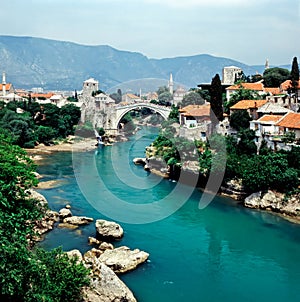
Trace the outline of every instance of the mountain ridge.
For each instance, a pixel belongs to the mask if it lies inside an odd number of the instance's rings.
[[[245,74],[262,73],[265,65],[251,66],[229,58],[212,56],[208,54],[201,54],[190,56],[182,56],[170,58],[155,59],[149,58],[142,53],[123,50],[119,50],[109,45],[85,45],[73,42],[26,36],[18,36],[0,35],[0,71],[6,71],[8,81],[13,83],[16,88],[23,88],[42,87],[46,90],[80,90],[83,81],[91,77],[99,80],[101,90],[111,90],[121,85],[126,90],[139,90],[143,85],[151,87],[150,78],[159,80],[151,83],[156,86],[160,80],[162,86],[167,83],[171,72],[175,83],[190,88],[204,82],[210,82],[213,76],[217,73],[221,75],[223,67],[233,65],[242,68]]]

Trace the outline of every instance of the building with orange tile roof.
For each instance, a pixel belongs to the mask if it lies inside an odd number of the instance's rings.
[[[192,125],[196,126],[199,123],[206,121],[210,121],[210,104],[205,104],[203,105],[189,105],[181,109],[179,109],[180,119],[180,123],[181,125],[185,125],[189,127]]]
[[[280,89],[281,91],[285,91],[286,92],[292,87],[291,80],[288,80],[284,81],[282,84],[281,82]],[[300,89],[300,79],[298,82],[298,86],[297,87],[299,91]]]
[[[131,103],[134,102],[139,102],[141,101],[140,97],[135,95],[131,93],[127,93],[122,96],[122,101]]]
[[[31,98],[38,100],[39,99],[49,99],[54,95],[55,95],[54,93],[50,92],[46,93],[31,93]]]
[[[4,97],[5,96],[8,94],[11,94],[15,92],[13,85],[10,83],[6,83],[6,76],[5,72],[3,72],[2,77],[2,83],[0,85],[0,96]]]
[[[226,98],[229,102],[231,95],[241,89],[245,89],[255,91],[259,94],[261,95],[265,94],[265,89],[263,84],[260,80],[260,82],[252,83],[242,83],[244,82],[234,85],[230,86],[226,88]]]
[[[268,93],[272,95],[278,95],[282,93],[280,88],[278,87],[265,87],[264,89],[266,93]]]
[[[181,127],[179,135],[186,138],[191,140],[196,139],[200,139],[205,141],[207,136],[211,133],[210,125],[211,127],[210,112],[210,104],[206,104],[202,105],[189,105],[179,110],[179,118]]]
[[[278,132],[278,127],[277,129],[276,124],[284,117],[281,115],[265,115],[263,116],[257,120],[254,120],[250,122],[250,129],[255,131],[257,137],[262,137],[263,135],[270,134],[272,135]]]
[[[249,114],[252,119],[257,119],[258,117],[257,110],[262,106],[267,103],[267,100],[242,100],[230,107],[230,115],[234,112],[241,110],[246,110]]]
[[[295,132],[296,138],[297,139],[299,139],[300,137],[300,113],[297,113],[291,112],[287,114],[275,125],[279,127],[279,131],[280,131],[284,133],[290,131],[291,131]]]

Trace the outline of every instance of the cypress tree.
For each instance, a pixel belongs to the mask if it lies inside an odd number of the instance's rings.
[[[210,93],[211,98],[210,102],[211,106],[211,109],[218,120],[218,121],[222,121],[223,119],[223,115],[222,96],[222,88],[221,81],[219,75],[220,74],[216,74],[214,78],[212,79]],[[212,119],[213,123],[217,123],[217,121],[214,122],[214,119]]]
[[[297,61],[297,57],[294,57],[293,60],[292,64],[291,77],[291,83],[294,94],[295,92],[296,102],[298,99],[298,92],[299,74],[299,66]]]

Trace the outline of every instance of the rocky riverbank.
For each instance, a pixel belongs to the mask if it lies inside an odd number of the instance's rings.
[[[269,211],[278,214],[287,219],[295,223],[300,223],[300,193],[295,194],[287,197],[285,194],[277,192],[271,191],[270,190],[266,192],[256,192],[245,198],[244,203],[243,203],[245,207]]]
[[[263,192],[259,192],[249,195],[244,189],[241,180],[230,180],[221,187],[219,193],[220,195],[232,198],[244,206],[250,208],[268,211],[275,213],[292,222],[296,223],[300,223],[300,193],[295,194],[287,197],[285,194],[273,191]],[[144,165],[144,169],[164,178],[170,178],[169,168],[163,160],[153,157],[148,158],[136,158],[132,161],[137,165]],[[193,174],[198,173],[198,163],[188,162],[182,166],[181,172],[189,173]]]
[[[123,228],[115,222],[98,219],[95,223],[95,238],[91,237],[87,238],[87,242],[93,246],[89,251],[82,255],[79,250],[74,250],[67,252],[69,257],[75,257],[85,265],[90,271],[90,286],[83,289],[84,302],[102,302],[119,301],[136,302],[136,298],[126,285],[116,275],[136,269],[137,266],[147,261],[149,254],[138,249],[131,250],[129,247],[123,246],[115,248],[113,244],[114,240],[121,240],[124,234]],[[86,224],[94,223],[94,218],[79,216],[73,216],[70,205],[68,204],[58,212],[46,210],[45,215],[41,220],[35,222],[35,230],[37,235],[33,238],[28,238],[31,247],[37,242],[43,240],[46,233],[52,230],[56,227],[74,229]],[[47,201],[45,197],[34,190],[30,190],[30,197],[39,200],[41,206],[47,206]]]

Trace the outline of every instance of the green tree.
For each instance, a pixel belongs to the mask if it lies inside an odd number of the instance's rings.
[[[171,93],[167,91],[168,92],[164,92],[158,95],[159,104],[162,105],[166,106],[172,99],[172,97]]]
[[[299,185],[299,181],[297,172],[294,168],[289,168],[287,159],[286,155],[272,152],[266,155],[259,155],[250,157],[245,160],[241,163],[242,167],[242,177],[243,183],[246,189],[250,192],[254,192],[262,190],[274,189],[282,192],[286,192],[291,190],[295,188]]]
[[[182,105],[183,107],[189,105],[193,104],[194,105],[202,105],[206,102],[205,101],[201,96],[200,94],[194,91],[191,91],[183,97],[182,101]]]
[[[279,87],[281,83],[290,78],[290,74],[289,70],[283,68],[275,67],[273,68],[269,68],[264,71],[263,76],[264,83],[265,87]]]
[[[230,126],[238,131],[249,128],[250,123],[251,119],[247,110],[238,110],[234,112],[233,112],[230,117]]]
[[[227,100],[224,104],[224,111],[229,114],[230,110],[230,106],[231,107],[237,103],[242,100],[258,100],[262,98],[256,91],[248,89],[246,89],[241,86],[240,85],[240,89],[239,89],[235,92],[231,94],[230,99],[231,100]]]
[[[297,57],[294,57],[293,59],[291,72],[290,77],[291,79],[291,83],[292,89],[295,94],[296,101],[298,99],[298,95],[299,77],[299,66],[297,61]]]
[[[223,115],[222,88],[221,81],[219,75],[220,74],[216,74],[214,78],[212,79],[210,93],[211,98],[210,99],[211,109],[219,122],[223,120]],[[212,121],[214,120],[213,118]]]
[[[242,130],[238,133],[238,137],[239,139],[237,145],[237,150],[238,154],[251,155],[253,155],[257,153],[257,147],[254,141],[255,137],[255,133],[254,131],[249,129],[244,129],[246,130]]]
[[[169,115],[168,119],[173,120],[173,121],[178,123],[179,121],[179,108],[176,106],[172,105],[170,114]]]
[[[45,126],[38,126],[36,130],[35,131],[36,136],[39,143],[47,143],[55,138],[56,133],[53,129],[53,128]]]
[[[12,144],[13,141],[6,131],[0,129],[0,222],[0,300],[10,302],[55,301],[61,302],[66,301],[80,301],[80,295],[81,287],[90,283],[87,277],[88,272],[82,264],[76,264],[75,259],[70,260],[59,250],[48,252],[42,250],[32,251],[28,245],[28,239],[35,235],[33,228],[35,221],[41,219],[45,212],[45,208],[38,202],[30,197],[28,190],[33,186],[37,186],[37,180],[34,175],[35,166],[24,150],[18,146]]]

